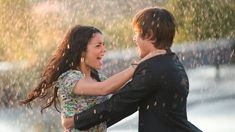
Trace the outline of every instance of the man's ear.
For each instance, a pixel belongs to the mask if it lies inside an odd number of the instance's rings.
[[[153,31],[152,30],[148,30],[148,34],[147,32],[148,37],[145,39],[151,39],[154,35]]]
[[[148,32],[148,36],[150,37],[145,38],[151,42],[151,44],[155,44],[157,39],[158,38],[156,38],[152,40],[151,40],[154,36],[154,34],[152,30],[149,30]]]

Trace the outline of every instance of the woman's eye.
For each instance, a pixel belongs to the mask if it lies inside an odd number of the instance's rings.
[[[98,45],[97,43],[95,47],[101,47],[102,44],[104,47],[104,43],[99,43]]]
[[[100,44],[97,44],[96,47],[100,47]]]

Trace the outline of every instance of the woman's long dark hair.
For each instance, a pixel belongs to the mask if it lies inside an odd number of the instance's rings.
[[[56,82],[59,76],[63,73],[71,69],[77,69],[80,64],[81,57],[83,51],[86,51],[88,43],[93,36],[94,33],[98,33],[102,34],[100,30],[94,27],[89,26],[85,26],[77,25],[73,27],[67,32],[67,33],[64,39],[57,49],[55,53],[52,57],[47,65],[44,70],[41,80],[37,86],[30,92],[29,93],[26,99],[21,101],[21,104],[30,104],[30,102],[37,98],[43,99],[39,101],[43,102],[43,105],[41,109],[41,113],[45,109],[49,107],[53,104],[57,111],[59,111],[57,107],[58,97],[57,95],[58,87],[56,86]],[[90,75],[98,81],[100,81],[97,71],[93,69]]]

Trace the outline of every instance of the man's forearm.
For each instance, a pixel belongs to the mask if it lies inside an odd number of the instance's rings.
[[[115,94],[108,100],[107,100],[100,104],[98,104],[93,107],[78,114],[74,117],[75,128],[81,130],[85,130],[91,127],[99,124],[102,122],[106,121],[108,125],[109,126],[128,116],[136,111],[139,103],[143,98],[151,94],[155,89],[151,87],[149,87],[149,85],[152,80],[151,72],[146,68],[148,66],[145,64],[143,65],[139,65],[142,67],[137,68],[137,71],[135,75],[132,80],[123,87],[120,91]]]
[[[74,127],[77,129],[82,130],[86,130],[107,120],[108,118],[108,113],[106,111],[105,106],[107,102],[103,102],[102,104],[99,104],[94,107],[91,108],[81,113],[77,114],[74,115]]]

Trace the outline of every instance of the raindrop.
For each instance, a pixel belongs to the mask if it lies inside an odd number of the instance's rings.
[[[54,97],[51,97],[47,99],[47,103],[51,102],[53,98]]]
[[[146,109],[148,110],[149,109],[149,105],[148,104]]]
[[[151,23],[152,27],[153,26],[155,22],[153,20]]]
[[[230,58],[232,58],[234,54],[234,49],[233,49],[230,55]]]
[[[160,19],[160,17],[158,17],[157,20],[158,22]]]
[[[157,25],[157,29],[159,26],[159,22]]]
[[[98,118],[102,119],[103,117],[103,115],[99,115],[101,116]]]
[[[162,107],[165,107],[166,103],[162,103]]]
[[[143,20],[142,25],[143,26],[144,26],[145,22]]]
[[[157,106],[157,102],[155,100],[154,105],[155,106]]]

